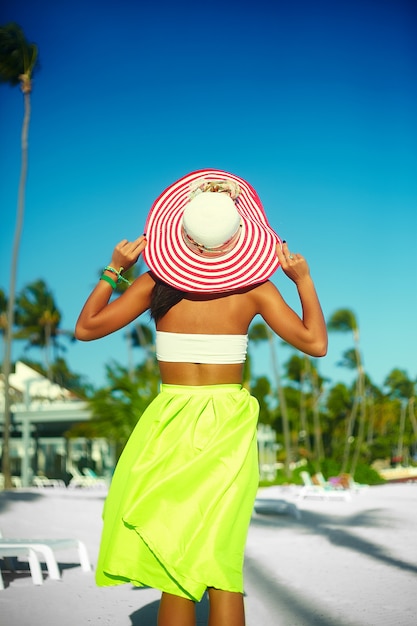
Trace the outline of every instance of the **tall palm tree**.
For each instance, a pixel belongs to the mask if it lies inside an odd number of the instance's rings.
[[[7,324],[5,332],[5,350],[3,366],[5,396],[3,436],[2,471],[4,478],[5,487],[9,489],[12,485],[10,467],[9,438],[10,416],[9,378],[11,367],[11,353],[12,335],[14,323],[14,311],[17,265],[22,227],[23,226],[28,157],[28,133],[31,111],[31,103],[30,96],[32,89],[32,78],[38,58],[38,49],[36,45],[28,42],[21,28],[15,22],[0,27],[0,81],[8,83],[12,86],[20,85],[24,100],[24,113],[21,137],[21,168],[18,192],[17,215],[11,263],[9,297],[7,313]]]
[[[281,377],[279,371],[278,359],[274,343],[276,337],[266,324],[262,323],[257,323],[250,327],[249,332],[249,339],[255,342],[264,341],[268,341],[270,350],[272,370],[275,381],[279,402],[282,421],[283,432],[285,453],[284,470],[287,477],[291,477],[291,472],[290,467],[292,459],[291,448],[291,442],[288,411],[283,388],[281,382]]]
[[[298,439],[301,443],[302,447],[306,450],[309,457],[311,456],[310,436],[307,418],[306,386],[308,377],[309,365],[307,355],[301,356],[294,354],[290,358],[285,365],[287,378],[297,383],[299,387],[300,398],[299,409]]]
[[[417,426],[415,420],[414,411],[415,383],[409,379],[405,371],[396,368],[392,370],[384,382],[384,386],[388,387],[390,396],[398,400],[401,406],[400,415],[399,432],[396,455],[399,459],[403,459],[404,447],[404,440],[405,426],[407,410],[417,443]]]
[[[360,349],[360,339],[359,328],[355,314],[349,309],[341,309],[334,312],[327,324],[329,331],[344,332],[351,332],[353,336],[354,346],[353,354],[345,353],[345,358],[352,363],[354,363],[357,371],[357,378],[355,400],[352,410],[347,422],[347,426],[345,451],[341,473],[345,473],[347,469],[348,455],[352,438],[353,428],[356,417],[356,412],[359,408],[360,412],[359,423],[359,435],[357,438],[356,445],[358,452],[362,442],[361,436],[363,435],[366,417],[365,384],[365,378],[364,371]],[[354,475],[358,455],[356,455],[350,469],[350,473]]]
[[[324,380],[319,375],[317,368],[313,363],[311,359],[306,356],[305,361],[312,391],[313,403],[313,419],[314,441],[314,454],[319,467],[324,458],[324,452],[322,430],[320,420],[320,400]]]
[[[354,441],[354,432],[360,401],[359,377],[356,377],[354,384],[353,402],[346,421],[346,427],[344,449],[342,461],[341,472],[343,474],[347,471],[352,448],[352,444]],[[357,369],[355,351],[351,349],[344,352],[342,360],[337,364],[350,369]]]
[[[413,395],[413,397],[409,399],[408,406],[409,412],[409,416],[412,426],[414,435],[414,439],[413,458],[417,458],[417,419],[415,415],[414,409],[415,403],[415,398]]]
[[[132,380],[134,376],[134,370],[132,352],[132,348],[140,348],[145,352],[145,361],[151,361],[155,359],[154,334],[151,327],[141,323],[137,322],[129,326],[125,334],[127,339],[129,356],[128,361],[128,370]]]

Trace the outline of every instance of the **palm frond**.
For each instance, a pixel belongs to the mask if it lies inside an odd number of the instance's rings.
[[[22,80],[23,75],[30,81],[38,62],[38,49],[35,43],[29,43],[26,39],[22,29],[18,24],[12,22],[0,27],[0,81],[8,83],[13,86],[19,84]]]

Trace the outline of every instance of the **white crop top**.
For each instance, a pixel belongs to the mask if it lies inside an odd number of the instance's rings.
[[[243,363],[246,358],[248,339],[248,335],[227,335],[205,334],[171,333],[171,332],[156,331],[156,356],[158,361],[171,362],[180,362],[214,364],[234,364]]]

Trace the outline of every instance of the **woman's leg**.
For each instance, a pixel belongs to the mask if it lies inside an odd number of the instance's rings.
[[[210,604],[210,610],[208,626],[245,626],[245,619],[243,595],[239,593],[224,591],[212,588],[208,588],[208,592]]]
[[[187,598],[182,597],[166,593],[162,593],[158,614],[158,626],[195,626],[195,603]]]

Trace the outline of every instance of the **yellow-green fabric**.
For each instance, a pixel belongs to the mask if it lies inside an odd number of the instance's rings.
[[[243,592],[243,560],[246,537],[258,485],[258,466],[256,431],[259,409],[257,400],[239,385],[195,386],[162,385],[160,393],[143,414],[131,435],[117,465],[103,512],[104,523],[95,581],[101,586],[130,582],[137,586],[147,586],[199,601],[208,586],[228,591]]]

